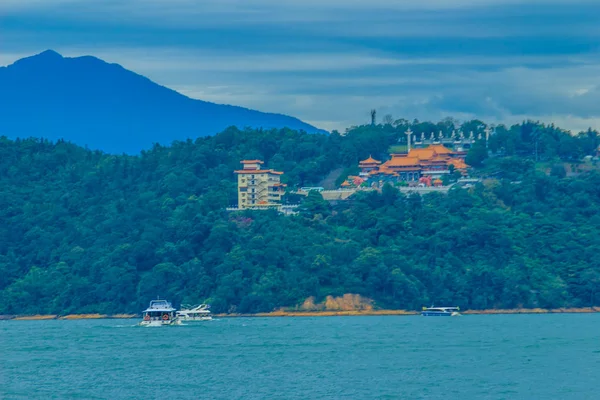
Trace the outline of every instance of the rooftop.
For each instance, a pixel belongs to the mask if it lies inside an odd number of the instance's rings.
[[[242,160],[241,163],[244,164],[263,164],[265,163],[261,160]]]
[[[368,159],[359,162],[359,164],[381,164],[381,161],[376,160],[370,155]]]
[[[267,174],[282,175],[283,173],[284,172],[276,171],[271,169],[267,170],[257,169],[245,169],[243,170],[238,170],[234,171],[234,173],[239,174]]]
[[[394,167],[415,166],[419,165],[420,158],[416,157],[409,156],[405,157],[394,157],[382,165],[387,168]]]

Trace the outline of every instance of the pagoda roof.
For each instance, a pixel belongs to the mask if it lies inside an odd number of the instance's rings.
[[[359,164],[381,164],[381,161],[376,160],[370,155],[368,159],[359,162]]]

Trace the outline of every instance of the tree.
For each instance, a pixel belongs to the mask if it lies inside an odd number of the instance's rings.
[[[477,141],[468,152],[465,161],[467,164],[473,167],[479,167],[483,166],[483,162],[487,159],[488,155],[485,145],[482,141]]]
[[[392,115],[390,114],[386,114],[383,118],[382,122],[383,122],[384,125],[387,125],[392,126],[394,123],[394,119]]]
[[[329,203],[323,199],[323,197],[317,190],[313,190],[308,193],[305,200],[302,203],[301,207],[301,211],[303,215],[310,216],[319,214],[325,216],[329,214]]]
[[[551,169],[550,174],[551,176],[559,178],[565,178],[566,176],[566,172],[565,168],[563,164],[554,164]]]

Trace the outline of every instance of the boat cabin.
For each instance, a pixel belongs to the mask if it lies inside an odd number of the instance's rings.
[[[166,322],[174,320],[176,317],[176,311],[168,301],[164,300],[152,300],[148,308],[142,312],[144,322],[145,321],[162,321]]]

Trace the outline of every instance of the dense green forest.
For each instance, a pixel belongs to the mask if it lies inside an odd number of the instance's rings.
[[[138,312],[157,294],[178,304],[208,301],[217,312],[256,312],[300,304],[305,298],[356,293],[373,299],[378,307],[413,309],[434,303],[474,309],[491,308],[587,306],[600,303],[600,178],[594,169],[572,176],[564,167],[596,153],[600,137],[594,130],[572,135],[558,128],[530,121],[510,127],[497,126],[486,151],[484,142],[476,144],[467,157],[478,175],[492,177],[470,189],[451,189],[447,195],[405,196],[387,185],[381,192],[358,193],[348,201],[330,205],[315,191],[302,202],[300,215],[284,216],[274,211],[225,212],[224,208],[236,203],[235,170],[241,159],[262,158],[268,167],[286,171],[282,179],[292,187],[318,184],[335,169],[350,174],[359,160],[371,155],[385,159],[390,147],[406,140],[403,131],[448,133],[460,127],[452,118],[433,123],[389,119],[383,124],[353,127],[346,132],[323,135],[283,130],[239,130],[233,127],[216,136],[151,148],[138,156],[112,156],[64,142],[51,143],[43,139],[11,140],[0,137],[0,314],[115,312]],[[484,122],[468,120],[461,127],[464,131],[484,132]]]

